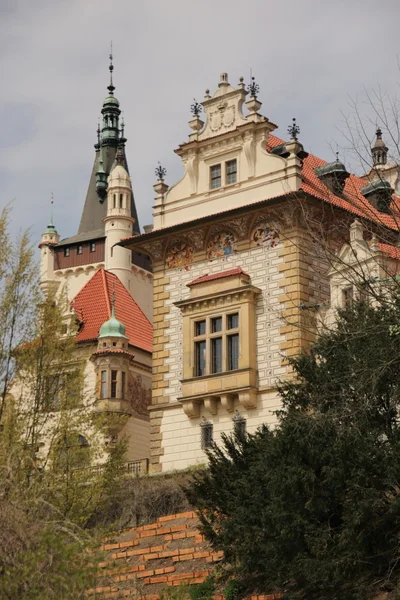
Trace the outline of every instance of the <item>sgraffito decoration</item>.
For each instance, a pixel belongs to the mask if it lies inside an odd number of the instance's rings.
[[[251,236],[251,242],[257,246],[264,246],[268,248],[273,248],[278,244],[280,240],[279,231],[275,225],[266,221],[259,223],[253,230]]]
[[[168,268],[184,268],[188,271],[193,260],[193,254],[194,250],[191,245],[184,241],[179,241],[172,245],[169,249],[167,253],[166,260],[166,264]]]
[[[227,258],[235,253],[236,249],[236,237],[232,233],[225,231],[219,232],[213,235],[210,239],[207,246],[207,256],[208,260],[213,260],[219,258]]]

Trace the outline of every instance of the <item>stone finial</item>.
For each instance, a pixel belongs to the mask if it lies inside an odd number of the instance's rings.
[[[224,87],[229,87],[228,74],[224,72],[220,74],[220,81],[218,85],[219,88]]]
[[[350,243],[353,243],[357,241],[359,242],[363,242],[364,240],[363,234],[364,230],[363,226],[360,220],[356,219],[351,223],[350,228]]]

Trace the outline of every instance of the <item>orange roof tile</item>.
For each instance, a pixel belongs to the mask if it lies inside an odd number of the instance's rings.
[[[366,181],[353,174],[349,176],[345,183],[342,197],[334,195],[324,183],[319,179],[314,170],[316,168],[327,164],[327,162],[309,153],[303,161],[302,174],[303,181],[301,189],[305,192],[328,203],[344,209],[356,215],[373,220],[383,225],[397,230],[399,228],[398,221],[400,214],[400,199],[394,196],[391,208],[395,214],[393,215],[380,212],[372,206],[362,194],[360,189],[366,185]],[[277,146],[284,144],[285,142],[275,136],[269,135],[267,149],[270,150]]]
[[[391,258],[398,260],[400,260],[400,248],[389,244],[385,243],[378,242],[379,249],[385,254],[389,256]]]
[[[95,274],[78,293],[73,302],[74,309],[78,317],[83,324],[76,337],[77,343],[97,339],[101,325],[111,317],[111,300],[113,289],[115,292],[115,315],[126,327],[126,334],[129,339],[129,343],[148,352],[152,352],[152,325],[140,308],[120,281],[115,275],[101,268]]]
[[[231,276],[242,274],[247,275],[242,269],[241,267],[236,267],[236,268],[209,275],[210,274],[203,275],[198,278],[187,284],[188,287],[199,284],[205,282],[214,280]]]

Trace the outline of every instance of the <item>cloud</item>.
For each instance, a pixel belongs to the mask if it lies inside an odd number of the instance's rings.
[[[341,113],[349,108],[346,100],[379,83],[390,92],[395,91],[398,74],[396,63],[397,27],[397,0],[388,0],[384,3],[336,0],[334,4],[312,0],[279,2],[256,0],[246,3],[235,0],[118,0],[3,0],[0,6],[0,69],[3,92],[1,97],[0,182],[0,203],[5,204],[15,196],[14,223],[20,227],[31,226],[37,239],[47,223],[51,192],[55,197],[55,221],[63,237],[75,233],[79,222],[94,156],[95,131],[108,80],[108,56],[110,39],[114,45],[116,93],[125,115],[128,157],[141,224],[150,223],[153,200],[154,169],[158,160],[168,169],[167,181],[171,184],[182,174],[180,159],[172,152],[188,135],[189,109],[194,97],[201,101],[206,88],[215,89],[221,71],[227,71],[233,85],[242,74],[247,81],[251,67],[261,88],[262,112],[281,127],[277,133],[283,136],[292,117],[296,116],[301,128],[301,140],[307,149],[329,159],[332,153],[329,144],[337,139]]]

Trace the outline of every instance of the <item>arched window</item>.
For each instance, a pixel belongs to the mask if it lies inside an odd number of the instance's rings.
[[[114,192],[113,197],[113,208],[116,208],[117,198],[117,196]]]
[[[120,204],[120,208],[123,208],[123,194],[120,194],[119,198]]]
[[[58,439],[55,445],[54,452],[54,465],[63,471],[88,467],[90,464],[90,449],[88,441],[85,436],[75,431],[67,432]]]

